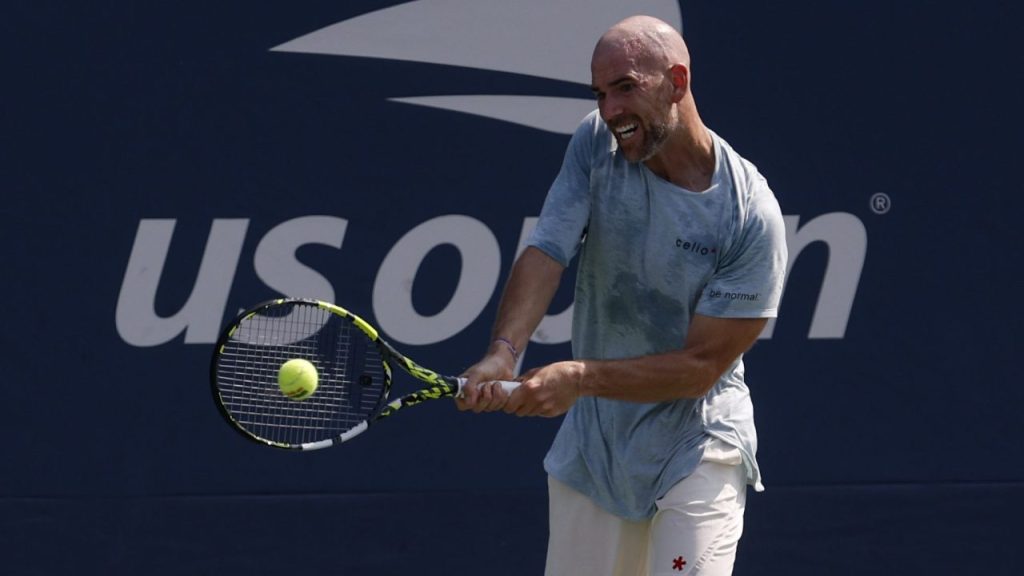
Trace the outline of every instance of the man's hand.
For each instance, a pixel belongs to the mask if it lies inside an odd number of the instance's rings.
[[[552,364],[532,370],[520,378],[523,384],[508,397],[503,409],[506,413],[524,416],[556,417],[567,412],[579,397],[585,366],[581,361],[566,361]],[[498,394],[503,394],[499,387]]]
[[[491,348],[493,349],[480,361],[465,371],[462,376],[468,379],[462,390],[462,394],[456,398],[456,405],[460,411],[472,411],[476,413],[496,411],[504,407],[509,395],[502,390],[501,386],[492,382],[499,380],[511,380],[515,368],[515,364],[507,350]]]

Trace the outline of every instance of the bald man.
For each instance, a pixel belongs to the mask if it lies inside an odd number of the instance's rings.
[[[693,97],[689,51],[681,35],[665,22],[640,15],[618,23],[600,38],[591,58],[592,86],[599,107],[576,130],[525,251],[517,260],[504,290],[487,355],[464,373],[470,379],[459,409],[480,412],[501,410],[521,416],[566,416],[544,462],[549,484],[550,530],[546,575],[730,575],[742,529],[747,484],[762,490],[755,454],[757,441],[742,357],[777,310],[787,258],[783,220],[774,195],[757,169],[702,123]],[[519,378],[523,384],[509,396],[490,381],[513,377],[518,357],[546,312],[565,269],[576,256],[580,259],[575,292],[571,359],[530,370]]]

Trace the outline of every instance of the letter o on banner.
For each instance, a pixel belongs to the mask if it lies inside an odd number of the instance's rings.
[[[445,215],[426,221],[405,234],[388,253],[381,265],[373,288],[373,308],[377,322],[391,339],[410,345],[425,345],[444,341],[466,328],[479,316],[493,295],[499,277],[501,262],[500,247],[492,231],[480,221],[464,215]],[[454,293],[445,308],[433,316],[421,316],[413,306],[412,291],[419,269],[428,253],[436,247],[448,243],[458,249],[462,262],[460,276]]]

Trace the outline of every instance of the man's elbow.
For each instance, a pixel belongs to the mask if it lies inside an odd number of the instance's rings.
[[[686,398],[703,398],[714,387],[727,368],[727,366],[722,367],[721,363],[709,359],[699,360],[692,362],[692,369],[685,380],[680,385],[681,397]]]

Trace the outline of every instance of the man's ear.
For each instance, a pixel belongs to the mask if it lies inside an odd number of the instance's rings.
[[[682,100],[689,90],[690,78],[689,68],[683,64],[675,64],[670,68],[669,73],[673,87],[672,102],[676,103]]]

